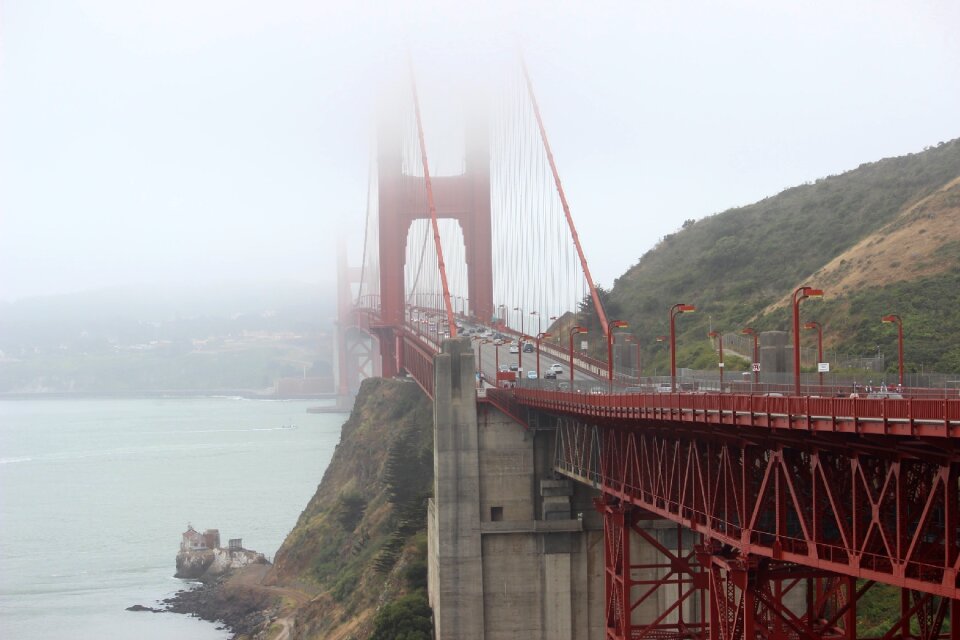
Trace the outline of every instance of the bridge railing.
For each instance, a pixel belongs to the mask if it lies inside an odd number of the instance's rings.
[[[924,434],[942,437],[960,437],[960,400],[916,398],[825,398],[802,396],[775,396],[710,393],[611,393],[605,385],[591,382],[525,381],[510,391],[520,404],[567,413],[588,416],[627,419],[656,419],[689,422],[711,422],[719,424],[772,426],[777,418],[785,428],[800,428],[805,420],[807,428],[814,430],[831,430],[838,423],[851,424],[854,431],[863,423],[880,423],[884,433],[888,425],[895,425],[889,433],[899,434],[914,433],[913,428],[918,425],[925,427]]]

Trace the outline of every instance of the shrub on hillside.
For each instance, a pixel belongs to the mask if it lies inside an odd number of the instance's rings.
[[[374,630],[370,637],[371,640],[432,640],[433,634],[433,628],[431,611],[424,592],[418,592],[401,598],[383,607],[377,614],[374,620]]]

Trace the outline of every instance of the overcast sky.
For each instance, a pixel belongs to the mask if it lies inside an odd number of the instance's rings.
[[[4,0],[0,6],[0,292],[1,300],[124,284],[278,280],[332,281],[334,241],[338,225],[357,238],[362,228],[376,79],[410,46],[419,67],[456,67],[458,57],[480,64],[485,52],[522,42],[565,185],[596,280],[607,285],[681,222],[755,201],[793,185],[960,136],[960,4],[954,0],[780,2],[736,0],[709,2],[327,2],[320,0]]]

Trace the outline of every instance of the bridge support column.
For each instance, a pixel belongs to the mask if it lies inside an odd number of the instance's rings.
[[[601,640],[604,636],[602,613],[603,599],[602,522],[591,506],[596,490],[558,476],[553,468],[556,432],[551,420],[530,421],[524,411],[516,412],[477,395],[473,351],[468,339],[444,340],[442,353],[434,358],[435,475],[434,496],[428,509],[428,585],[437,640]]]
[[[606,640],[630,640],[635,638],[678,639],[705,638],[706,628],[705,615],[707,576],[697,563],[693,545],[684,543],[692,540],[694,535],[643,510],[605,495],[595,500],[595,508],[603,516],[604,526],[605,598]]]
[[[468,340],[444,340],[442,352],[434,358],[434,493],[428,522],[430,553],[429,589],[437,639],[480,640],[484,639],[483,584],[479,507],[480,499],[480,477],[475,376],[472,347]]]

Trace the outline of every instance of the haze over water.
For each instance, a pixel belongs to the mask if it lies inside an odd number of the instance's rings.
[[[345,414],[305,414],[314,401],[255,401],[226,398],[140,400],[40,400],[0,402],[0,636],[6,640],[34,638],[125,638],[210,640],[229,637],[215,625],[182,615],[124,611],[133,604],[153,605],[186,585],[173,577],[180,536],[189,522],[198,529],[219,528],[222,539],[241,537],[245,546],[272,558],[316,488],[334,450]]]

